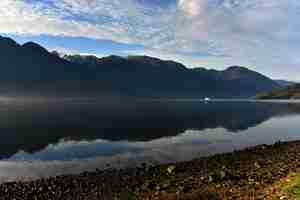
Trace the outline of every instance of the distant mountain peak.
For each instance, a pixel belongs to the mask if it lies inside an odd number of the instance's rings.
[[[133,56],[123,57],[115,55],[111,55],[106,57],[99,58],[95,56],[69,55],[65,55],[64,58],[65,59],[71,62],[81,64],[86,64],[90,66],[100,65],[102,64],[108,66],[110,66],[110,68],[118,67],[126,70],[126,69],[130,70],[134,68],[131,67],[135,67],[143,70],[143,66],[149,68],[144,70],[156,69],[163,70],[165,69],[175,71],[189,70],[182,64],[174,61],[166,60],[162,60],[158,58],[147,56]]]
[[[26,43],[25,43],[21,46],[24,48],[35,52],[48,53],[48,50],[43,47],[40,45],[36,43],[32,42],[28,42]]]
[[[273,80],[276,82],[280,85],[284,87],[293,85],[298,84],[300,84],[298,82],[285,80],[279,80],[281,79],[277,80]]]
[[[144,55],[140,56],[141,55],[138,55],[134,56],[128,56],[127,60],[128,59],[130,61],[135,61],[139,63],[152,65],[153,66],[160,66],[164,65],[165,67],[168,66],[174,66],[174,69],[183,70],[187,70],[186,66],[178,62],[170,60],[164,60],[157,58],[149,56]]]
[[[233,65],[235,66],[231,66],[224,70],[225,71],[252,71],[247,68],[248,67]]]
[[[126,58],[129,60],[150,60],[163,61],[161,59],[149,56],[143,55],[131,55]]]
[[[149,56],[145,55],[131,55],[126,58],[129,60],[145,61],[154,62],[172,62],[176,63],[175,61],[167,60],[163,60],[159,58]]]
[[[111,55],[101,58],[102,59],[116,60],[126,60],[126,58],[120,56],[114,55]]]
[[[10,38],[6,37],[4,37],[0,36],[0,44],[1,46],[14,47],[18,47],[19,45],[19,44]]]

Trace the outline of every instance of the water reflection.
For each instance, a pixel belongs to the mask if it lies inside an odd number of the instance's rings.
[[[116,167],[124,167],[133,166],[143,162],[170,162],[190,159],[211,154],[231,151],[253,145],[265,143],[272,143],[279,140],[283,141],[300,139],[300,135],[298,131],[300,127],[300,104],[288,103],[231,102],[213,102],[206,104],[199,102],[117,102],[103,103],[70,102],[66,103],[55,103],[13,106],[13,105],[0,106],[1,131],[0,154],[3,160],[0,164],[0,178],[8,177],[25,176],[33,177],[55,175],[66,173],[78,173],[85,170],[92,170],[96,168],[104,168],[109,164]],[[47,168],[47,172],[43,169]]]
[[[247,102],[241,103],[221,102],[205,104],[197,102],[139,102],[129,103],[114,102],[105,104],[101,103],[79,103],[39,104],[35,104],[31,106],[19,106],[11,105],[0,106],[0,129],[1,133],[0,150],[0,155],[4,158],[9,157],[20,149],[31,153],[42,149],[49,144],[54,144],[63,139],[91,140],[100,139],[115,141],[125,140],[132,141],[147,141],[163,137],[171,136],[175,136],[189,129],[200,130],[212,128],[222,127],[231,132],[235,132],[242,131],[255,126],[275,116],[295,114],[300,110],[298,104],[249,103]]]

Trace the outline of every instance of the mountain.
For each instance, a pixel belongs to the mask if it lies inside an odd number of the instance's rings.
[[[206,96],[223,98],[244,97],[250,97],[260,92],[265,92],[280,87],[277,83],[269,78],[256,72],[240,66],[233,66],[223,71],[209,70],[202,68],[189,69],[183,65],[177,62],[163,60],[146,56],[131,56],[126,58],[117,56],[109,56],[101,59],[94,56],[68,55],[61,58],[58,53],[51,53],[41,46],[33,42],[29,42],[21,45],[9,38],[0,37],[0,59],[1,63],[0,74],[0,92],[3,94],[17,94],[27,95],[31,94],[46,95],[55,95],[72,96],[76,95],[85,96],[118,95],[136,97],[177,98],[201,98]]]
[[[26,80],[30,81],[37,80],[51,80],[64,79],[69,76],[72,72],[73,64],[54,55],[48,52],[46,49],[39,45],[32,42],[30,42],[20,45],[8,38],[0,38],[0,47],[1,51],[0,55],[1,65],[5,67],[3,67],[0,76],[1,80]]]
[[[122,79],[124,75],[128,76],[129,81],[125,84],[130,84],[127,88],[135,88],[136,93],[146,95],[155,93],[157,94],[152,96],[165,97],[203,97],[207,96],[216,97],[250,97],[255,95],[259,91],[269,91],[280,86],[266,76],[250,70],[244,67],[236,66],[230,67],[223,71],[212,70],[208,70],[204,68],[199,68],[189,69],[179,63],[172,61],[165,61],[155,58],[144,56],[137,56],[125,58],[115,56],[111,56],[99,59],[93,56],[68,55],[64,57],[68,61],[79,64],[84,64],[90,68],[95,69],[102,69],[101,74],[106,73],[108,77],[116,76]]]
[[[284,80],[274,80],[275,82],[284,87],[290,86],[298,83],[296,82]]]
[[[258,95],[257,96],[258,99],[300,99],[300,84],[294,84],[281,89],[274,90],[270,92],[264,93],[262,93]]]

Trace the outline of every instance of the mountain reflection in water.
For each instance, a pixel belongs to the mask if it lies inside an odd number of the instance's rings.
[[[265,143],[272,143],[279,140],[293,140],[300,139],[300,133],[295,132],[300,129],[300,104],[294,103],[226,102],[211,102],[206,104],[202,102],[192,101],[152,101],[121,102],[113,101],[109,103],[83,102],[77,102],[26,104],[20,105],[6,104],[0,105],[0,127],[1,131],[0,150],[1,159],[0,166],[0,175],[10,173],[6,170],[13,167],[11,162],[19,161],[35,161],[44,162],[44,166],[55,165],[55,175],[62,173],[63,169],[67,169],[68,174],[98,167],[103,167],[107,164],[123,166],[130,166],[142,162],[168,162],[192,159],[201,156],[206,156],[211,154],[231,151],[253,145]],[[42,169],[35,166],[33,172],[42,173]],[[50,161],[62,161],[58,164]]]

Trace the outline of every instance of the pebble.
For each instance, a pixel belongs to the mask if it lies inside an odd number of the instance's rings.
[[[230,194],[227,199],[242,199],[248,195],[253,195],[259,199],[263,196],[273,195],[272,192],[268,194],[261,194],[267,186],[271,186],[275,181],[285,177],[292,170],[297,168],[300,164],[298,158],[300,151],[300,142],[283,143],[281,142],[274,145],[265,145],[231,153],[212,156],[208,158],[201,158],[187,162],[182,162],[166,165],[149,166],[145,164],[140,168],[124,170],[106,170],[102,171],[98,170],[92,173],[86,172],[79,175],[61,176],[29,182],[5,183],[0,185],[0,200],[30,200],[34,199],[41,200],[50,200],[60,199],[67,200],[122,199],[130,199],[134,200],[139,199],[155,199],[150,197],[170,194],[183,195],[202,194],[202,199],[206,199],[204,195],[211,196],[216,200],[221,199],[218,195]],[[283,195],[278,199],[288,199],[288,196]],[[200,198],[190,198],[195,200]]]

